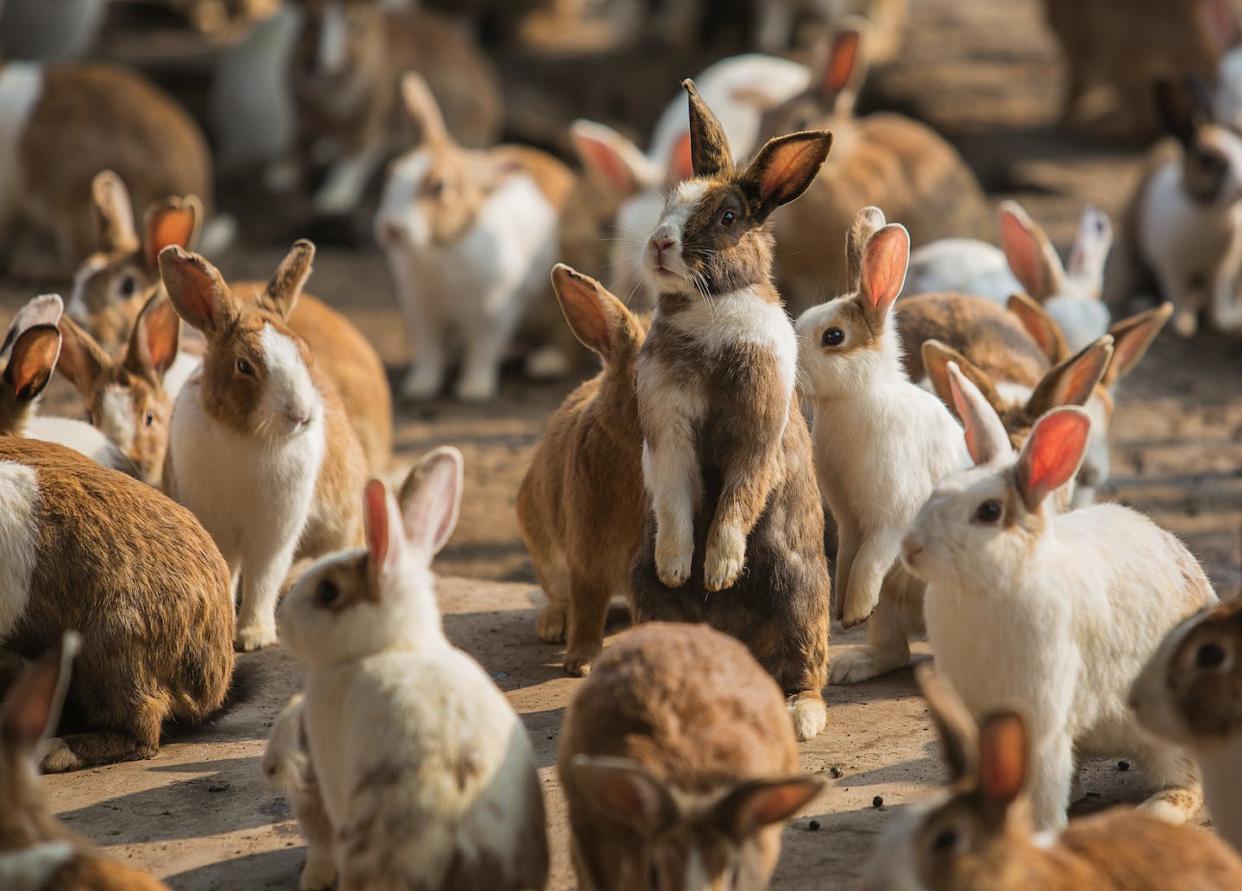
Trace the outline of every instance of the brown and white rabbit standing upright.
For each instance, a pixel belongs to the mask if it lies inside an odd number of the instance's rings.
[[[568,802],[572,860],[580,888],[595,891],[704,889],[765,890],[780,854],[780,824],[810,802],[824,785],[818,778],[799,775],[796,741],[786,718],[782,692],[741,643],[703,625],[650,623],[622,633],[598,662],[595,670],[576,692],[566,714],[558,751],[558,772]]]
[[[636,363],[647,325],[595,280],[559,263],[553,270],[551,279],[566,320],[577,337],[604,361],[603,371],[571,393],[551,419],[519,489],[517,503],[519,527],[549,602],[538,619],[538,635],[549,643],[569,638],[563,667],[572,675],[585,675],[601,650],[606,614],[611,597],[624,594],[631,603],[629,571],[643,534],[646,505],[642,481],[642,440],[635,387]]]
[[[842,245],[859,207],[878,205],[889,218],[903,221],[914,247],[944,237],[984,237],[992,228],[989,210],[979,181],[954,148],[926,125],[896,114],[880,113],[854,119],[853,103],[865,72],[865,43],[857,29],[838,32],[823,67],[806,92],[767,112],[761,132],[768,136],[814,127],[832,131],[834,150],[804,199],[775,214],[777,274],[786,302],[795,314],[819,303],[827,296],[848,290],[844,255],[823,245]]]
[[[5,650],[32,659],[53,646],[67,628],[82,634],[79,669],[69,687],[68,712],[80,731],[53,741],[43,760],[43,769],[60,771],[155,756],[165,721],[194,724],[220,710],[232,676],[234,614],[227,567],[210,536],[188,511],[145,484],[105,468],[63,447],[28,439],[0,438],[0,638]]]
[[[861,887],[866,891],[1098,891],[1109,888],[1130,891],[1229,891],[1242,886],[1242,861],[1214,835],[1196,827],[1174,825],[1124,806],[1073,821],[1057,833],[1039,833],[1031,818],[1030,787],[1036,778],[1039,741],[1020,711],[990,709],[977,723],[949,685],[929,666],[921,666],[916,675],[943,747],[950,780],[948,789],[929,802],[913,806],[896,816],[877,841]]]
[[[276,642],[275,603],[295,556],[313,557],[356,544],[361,538],[361,514],[356,495],[365,478],[365,459],[333,385],[318,369],[304,341],[285,323],[311,270],[315,246],[299,240],[279,266],[264,292],[253,303],[237,298],[216,269],[202,257],[171,246],[159,255],[163,283],[179,315],[208,339],[202,372],[184,387],[174,406],[164,477],[166,492],[192,510],[211,534],[241,587],[237,645],[248,651]]]
[[[80,636],[70,630],[15,681],[0,710],[0,886],[15,891],[62,891],[66,889],[89,889],[93,891],[168,891],[165,885],[151,876],[108,857],[56,819],[39,780],[42,740],[56,728],[70,679],[72,662],[81,644]]]
[[[795,731],[802,740],[814,737],[827,721],[822,689],[826,679],[830,582],[823,547],[823,512],[814,476],[810,439],[794,390],[798,344],[771,278],[773,242],[768,220],[774,209],[799,197],[816,176],[833,140],[825,131],[795,133],[768,141],[746,168],[736,168],[723,128],[689,81],[684,82],[689,98],[692,159],[695,177],[671,190],[659,225],[649,239],[646,270],[660,296],[652,325],[639,355],[637,385],[644,482],[654,506],[631,577],[638,620],[703,621],[744,641],[792,699]]]

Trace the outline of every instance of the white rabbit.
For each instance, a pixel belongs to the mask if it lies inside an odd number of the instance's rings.
[[[897,566],[901,539],[923,502],[943,475],[970,466],[959,425],[939,398],[910,381],[902,365],[900,338],[890,309],[902,286],[909,249],[908,233],[899,224],[885,226],[882,211],[871,206],[858,212],[848,237],[848,274],[857,291],[806,311],[795,325],[799,340],[799,381],[812,407],[814,455],[819,485],[837,524],[839,539],[836,567],[836,611],[848,628],[871,617],[869,644],[834,657],[830,670],[833,683],[856,682],[909,663],[908,636],[919,629],[921,584]]]
[[[451,645],[443,634],[430,563],[455,528],[461,492],[462,458],[454,448],[433,451],[404,483],[400,508],[379,479],[366,484],[364,503],[367,547],[325,557],[308,570],[279,607],[280,636],[308,666],[303,717],[311,760],[335,838],[334,854],[341,889],[415,887],[436,888],[543,889],[548,875],[548,853],[542,796],[530,742],[516,713],[477,662]]]
[[[953,365],[950,370],[954,396],[976,467],[942,479],[901,545],[906,568],[926,581],[925,610],[928,638],[938,666],[977,716],[1000,708],[1021,707],[1030,717],[1032,818],[1039,829],[1064,826],[1076,756],[1125,754],[1140,759],[1158,791],[1143,804],[1148,811],[1178,823],[1194,815],[1203,799],[1195,766],[1173,746],[1155,740],[1139,727],[1127,706],[1129,686],[1167,631],[1190,613],[1217,600],[1211,586],[1192,554],[1175,538],[1135,511],[1110,503],[1056,515],[1047,496],[1073,479],[1084,456],[1091,419],[1080,407],[1055,408],[1037,422],[1016,460],[1001,421],[976,387]]]

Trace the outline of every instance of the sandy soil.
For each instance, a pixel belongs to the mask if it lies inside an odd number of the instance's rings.
[[[899,108],[935,123],[960,146],[996,197],[1018,195],[1064,247],[1084,201],[1118,213],[1137,171],[1138,152],[1076,143],[1053,129],[1060,73],[1053,45],[1042,28],[1036,0],[917,0],[904,60],[874,74],[869,103]],[[286,802],[265,787],[257,764],[273,715],[299,683],[300,668],[276,649],[242,657],[258,678],[251,696],[210,727],[171,737],[155,760],[47,778],[55,808],[69,824],[122,858],[143,865],[181,889],[295,888],[303,851]],[[571,384],[534,385],[510,378],[498,403],[479,408],[443,403],[400,410],[395,475],[425,448],[450,442],[463,450],[467,464],[466,494],[459,530],[440,560],[441,596],[450,638],[478,658],[522,714],[536,746],[549,804],[555,891],[572,888],[564,828],[564,809],[553,768],[558,723],[576,684],[559,671],[560,651],[533,636],[532,575],[511,510],[517,486],[547,417]],[[1242,588],[1242,396],[1238,389],[1242,345],[1206,333],[1188,345],[1164,335],[1123,390],[1115,422],[1112,497],[1146,511],[1189,543],[1225,596]],[[848,888],[894,806],[924,798],[942,780],[937,751],[908,671],[852,688],[830,688],[830,727],[819,739],[802,747],[802,766],[829,779],[826,790],[784,832],[784,851],[775,889]],[[323,250],[311,288],[347,310],[381,350],[396,381],[407,358],[383,263],[374,251]],[[1075,809],[1081,812],[1143,796],[1141,774],[1098,762],[1085,767]],[[225,265],[231,276],[267,276],[280,250],[242,251]],[[49,404],[69,401],[67,386],[55,382]],[[5,311],[28,294],[5,287]],[[837,635],[834,650],[853,637]]]

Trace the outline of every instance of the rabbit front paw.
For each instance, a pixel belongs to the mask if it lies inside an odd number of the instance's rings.
[[[268,623],[261,623],[257,622],[238,628],[235,637],[235,649],[244,652],[251,652],[275,644],[277,640],[277,632],[274,622]]]
[[[603,649],[599,644],[582,646],[567,652],[563,664],[565,672],[569,675],[575,677],[585,677],[590,673],[592,664],[599,656]]]
[[[714,592],[729,588],[735,583],[744,568],[745,560],[746,537],[736,529],[719,530],[709,541],[706,547],[704,573],[704,583],[707,590]]]
[[[419,401],[425,401],[435,398],[439,393],[442,381],[442,377],[438,370],[432,369],[430,365],[418,364],[409,371],[402,384],[401,391],[404,398],[408,400]]]
[[[334,886],[336,878],[336,869],[330,857],[321,855],[319,856],[308,854],[307,860],[301,874],[298,887],[300,891],[326,891]]]
[[[537,619],[537,636],[546,643],[557,643],[565,641],[567,622],[566,610],[562,606],[550,604],[543,608]]]
[[[684,584],[690,577],[693,554],[693,538],[686,534],[674,534],[662,528],[657,531],[655,557],[657,574],[661,582],[668,587],[677,588]]]
[[[51,738],[46,741],[41,766],[42,773],[60,773],[79,769],[82,765],[82,761],[62,738]]]

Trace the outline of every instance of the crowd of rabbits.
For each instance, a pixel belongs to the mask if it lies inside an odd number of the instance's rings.
[[[385,254],[414,359],[396,398],[492,401],[511,357],[533,378],[568,377],[593,353],[603,365],[551,415],[515,498],[518,525],[545,598],[530,636],[565,647],[563,669],[577,685],[559,731],[556,775],[566,798],[571,862],[581,891],[761,891],[780,859],[781,827],[826,789],[799,768],[799,744],[833,730],[824,691],[910,666],[914,641],[925,637],[935,662],[915,669],[950,772],[945,794],[892,817],[862,880],[866,889],[1242,889],[1242,605],[1222,604],[1194,554],[1146,515],[1103,499],[1117,389],[1166,326],[1188,338],[1205,322],[1230,335],[1242,329],[1242,138],[1235,133],[1242,77],[1227,3],[1197,0],[1221,44],[1216,93],[1189,79],[1148,80],[1143,97],[1171,139],[1153,153],[1118,229],[1100,209],[1085,207],[1067,262],[1020,203],[1003,201],[995,218],[972,168],[932,128],[896,113],[854,114],[869,62],[891,54],[907,9],[896,1],[757,4],[758,45],[782,50],[798,16],[820,15],[835,24],[814,66],[758,53],[723,59],[681,85],[644,150],[608,125],[581,118],[568,127],[578,169],[540,148],[499,143],[503,113],[497,76],[480,48],[412,5],[307,0],[289,54],[299,132],[263,174],[274,190],[305,190],[318,218],[352,212],[383,169],[372,237]],[[212,260],[233,222],[211,212],[213,156],[194,119],[141,76],[105,65],[9,63],[0,68],[0,229],[50,234],[55,263],[74,267],[66,295],[35,295],[11,319],[0,357],[0,888],[144,889],[164,884],[109,857],[56,819],[38,775],[155,757],[167,726],[197,726],[229,710],[238,694],[238,655],[280,643],[305,669],[301,689],[273,719],[261,771],[290,801],[307,848],[299,888],[536,891],[550,882],[549,813],[529,732],[490,674],[444,632],[433,562],[458,525],[465,460],[450,444],[429,451],[392,487],[394,397],[381,356],[347,316],[308,292],[317,246],[297,239],[265,281],[228,281]],[[1139,807],[1069,821],[1072,782],[1083,757],[1134,758],[1150,789]],[[1073,70],[1065,116],[1081,124],[1096,71],[1080,63],[1075,15],[1047,0]],[[81,397],[82,418],[37,414],[39,397],[58,372]],[[201,23],[250,14],[263,4],[183,3]],[[867,643],[828,653],[832,622],[867,627]],[[603,645],[612,601],[628,605],[633,626]],[[9,268],[26,249],[5,238]],[[71,118],[80,142],[55,139]],[[705,15],[692,1],[663,12]],[[1214,829],[1191,825],[1205,804]]]

